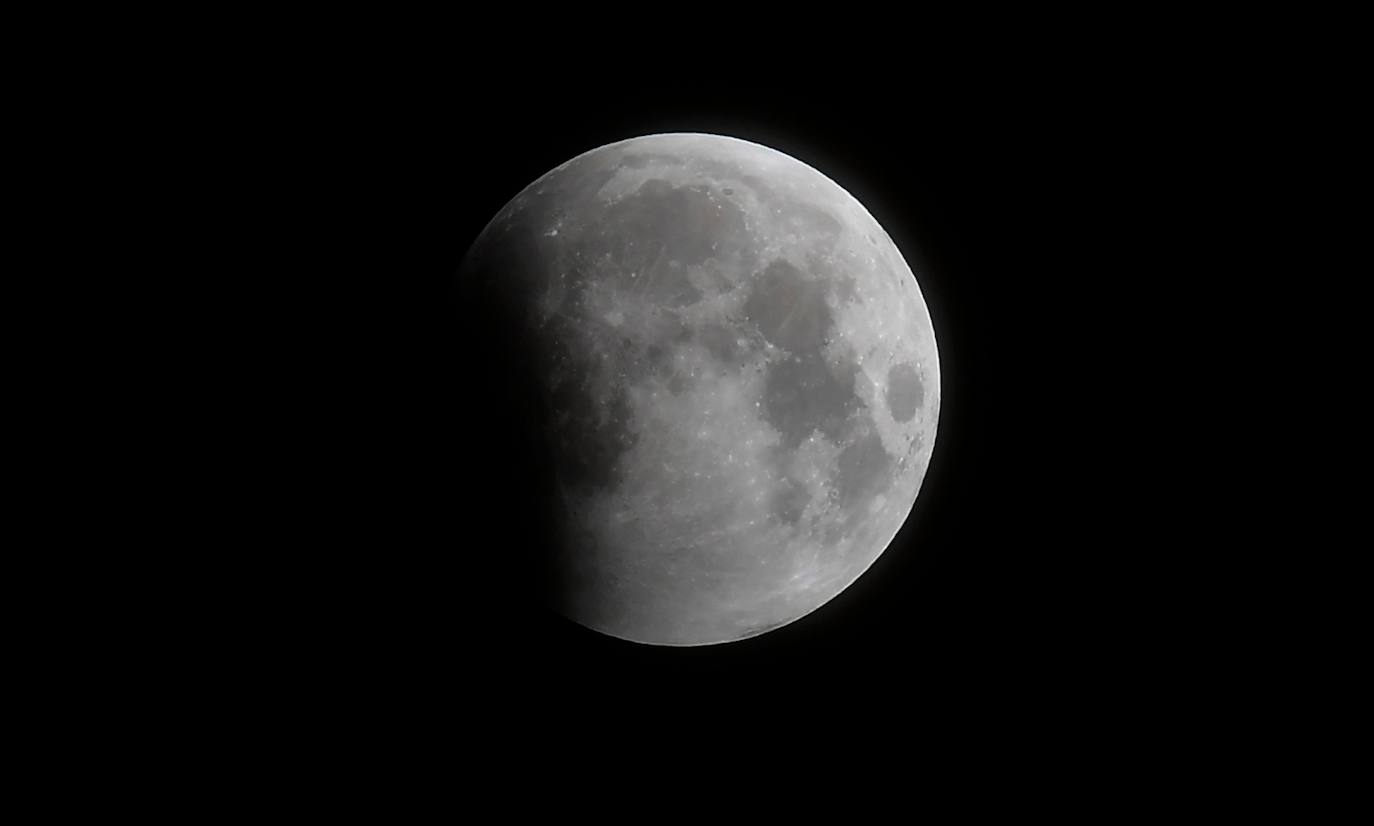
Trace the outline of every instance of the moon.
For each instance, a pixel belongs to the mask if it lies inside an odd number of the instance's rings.
[[[775,149],[725,136],[683,133],[641,136],[585,152],[536,179],[495,215],[464,257],[457,284],[464,315],[486,320],[485,352],[471,356],[487,367],[482,404],[501,398],[499,415],[525,443],[510,446],[516,489],[510,491],[542,526],[540,582],[556,610],[583,626],[627,641],[668,646],[706,645],[749,638],[786,625],[824,605],[860,577],[887,548],[914,506],[934,446],[940,402],[940,367],[931,319],[916,278],[892,239],[857,200],[822,173]]]

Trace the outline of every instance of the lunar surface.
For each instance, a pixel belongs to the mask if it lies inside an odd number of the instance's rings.
[[[887,547],[913,508],[933,447],[940,402],[940,371],[930,317],[915,277],[891,238],[857,200],[820,172],[780,152],[745,141],[699,133],[638,137],[589,151],[555,168],[524,189],[491,220],[465,258],[457,287],[467,315],[483,320],[485,351],[471,356],[489,368],[473,404],[500,404],[492,417],[527,437],[503,483],[541,526],[541,581],[556,609],[577,623],[618,638],[658,645],[701,645],[744,639],[783,626],[817,609],[855,581]]]

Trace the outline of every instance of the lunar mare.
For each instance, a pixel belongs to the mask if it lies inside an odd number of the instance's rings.
[[[459,294],[472,310],[498,319],[509,337],[492,347],[513,405],[524,405],[547,494],[530,500],[552,527],[544,560],[555,606],[573,621],[615,637],[658,645],[698,645],[744,639],[792,622],[829,601],[859,577],[887,547],[913,507],[931,455],[939,412],[940,372],[932,324],[916,279],[892,240],[858,201],[824,175],[785,154],[745,141],[713,135],[671,134],[635,138],[595,149],[553,169],[520,192],[492,219],[464,259]]]

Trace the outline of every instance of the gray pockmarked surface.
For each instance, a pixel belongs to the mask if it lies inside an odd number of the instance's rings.
[[[543,175],[498,212],[468,254],[461,277],[519,307],[512,330],[538,358],[537,391],[549,410],[540,433],[551,457],[561,520],[556,550],[560,609],[576,622],[619,638],[664,645],[708,644],[747,638],[789,623],[823,605],[859,577],[887,547],[913,507],[932,451],[940,402],[940,372],[932,324],[916,280],[894,243],[860,203],[824,175],[788,156],[749,142],[704,134],[668,134],[636,138],[589,151]]]

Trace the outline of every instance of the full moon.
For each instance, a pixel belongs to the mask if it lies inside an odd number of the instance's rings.
[[[680,646],[724,643],[766,633],[818,609],[859,578],[888,547],[914,506],[934,445],[940,402],[940,368],[931,320],[916,278],[892,239],[855,198],[817,170],[781,152],[743,140],[706,134],[663,134],[634,138],[587,151],[536,179],[495,215],[466,254],[457,284],[464,315],[484,324],[478,404],[496,404],[510,460],[502,483],[541,528],[539,583],[558,612],[589,629],[639,643]]]

